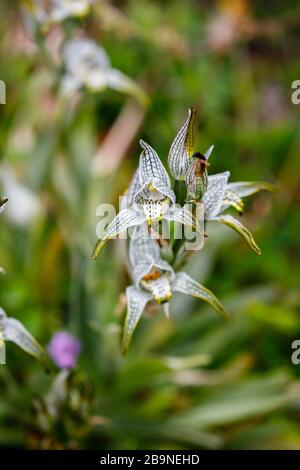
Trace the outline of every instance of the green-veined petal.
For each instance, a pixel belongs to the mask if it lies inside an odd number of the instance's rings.
[[[130,182],[128,189],[123,196],[121,202],[121,209],[129,208],[133,203],[133,201],[135,194],[139,191],[140,187],[139,178],[139,169],[137,169],[134,174]]]
[[[185,225],[193,229],[202,234],[204,234],[204,232],[201,227],[199,222],[195,218],[189,210],[189,209],[184,206],[185,207],[179,208],[175,207],[170,209],[169,211],[164,214],[164,218],[167,220],[171,221],[178,222],[183,225]]]
[[[227,188],[236,192],[241,198],[249,196],[254,194],[260,191],[274,191],[276,190],[276,186],[268,182],[232,182],[227,185]]]
[[[186,273],[180,272],[176,274],[174,283],[172,287],[173,290],[186,294],[205,301],[209,303],[223,318],[228,318],[228,314],[220,302],[217,298],[211,291],[200,284],[192,278]]]
[[[105,245],[108,241],[110,239],[115,237],[127,229],[134,226],[139,225],[146,221],[146,217],[144,213],[135,211],[131,209],[122,209],[116,216],[111,223],[104,232],[102,238],[98,240],[94,248],[92,258],[96,259]]]
[[[242,236],[242,237],[255,252],[260,255],[261,254],[261,250],[260,249],[256,243],[253,236],[249,230],[238,220],[232,216],[228,214],[226,215],[222,215],[218,217],[216,217],[216,221],[217,220],[233,229]]]
[[[126,290],[127,302],[127,313],[125,322],[124,327],[123,339],[122,350],[123,354],[126,354],[129,348],[132,336],[142,314],[146,304],[150,301],[152,297],[150,293],[144,292],[130,285]]]
[[[193,129],[196,112],[193,108],[189,108],[188,113],[188,117],[183,125],[177,134],[171,146],[168,157],[168,165],[171,173],[174,178],[180,180],[184,180],[188,168],[190,163],[190,158],[194,152],[194,131]]]
[[[230,173],[227,171],[225,172],[208,176],[208,182],[207,189],[204,195],[203,200],[204,207],[205,213],[205,219],[208,220],[219,214],[222,204],[222,202],[225,190]]]
[[[0,317],[0,326],[1,332],[3,336],[4,341],[9,341],[13,342],[19,346],[23,350],[29,354],[39,359],[44,354],[44,350],[19,320],[12,318],[6,316],[5,312],[1,308]]]
[[[238,212],[242,213],[244,209],[244,205],[243,201],[237,192],[226,187],[223,198],[222,205],[222,210],[226,210],[226,208],[230,206],[235,208]]]
[[[154,149],[148,144],[142,140],[140,140],[140,144],[143,150],[140,157],[139,168],[139,177],[141,186],[147,184],[155,179],[161,180],[168,186],[170,186],[170,180],[168,174],[165,169],[158,155]]]

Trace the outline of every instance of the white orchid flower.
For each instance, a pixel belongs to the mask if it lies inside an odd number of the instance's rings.
[[[256,243],[252,234],[238,219],[229,214],[224,214],[224,211],[231,206],[242,212],[244,207],[242,199],[244,197],[249,196],[263,190],[273,191],[275,188],[272,184],[263,182],[244,182],[228,183],[228,179],[231,174],[227,171],[222,173],[208,176],[208,181],[207,190],[204,195],[203,201],[204,205],[204,214],[205,220],[217,220],[233,229],[243,237],[248,244],[257,254],[261,254],[261,250]]]
[[[127,313],[124,327],[123,344],[123,353],[127,352],[130,344],[131,338],[144,310],[147,303],[153,300],[159,304],[163,304],[166,315],[169,316],[169,312],[168,305],[173,293],[177,291],[207,302],[223,317],[227,318],[227,313],[222,305],[212,292],[197,282],[184,272],[175,273],[171,265],[160,257],[160,251],[158,242],[150,237],[146,225],[135,229],[130,244],[129,253],[130,263],[132,267],[132,273],[135,285],[127,287],[126,291],[127,301]]]
[[[94,0],[32,0],[32,4],[34,13],[38,21],[45,24],[57,23],[61,22],[70,17],[77,17],[79,18],[88,15],[90,11],[90,7]]]
[[[3,212],[5,207],[8,200],[6,197],[0,197],[0,215]],[[0,266],[0,273],[5,273],[4,269]]]
[[[63,55],[66,72],[62,82],[64,94],[68,95],[73,93],[83,87],[85,87],[94,92],[100,91],[106,88],[110,88],[121,92],[133,95],[145,105],[146,97],[144,93],[134,80],[129,77],[119,70],[112,67],[108,56],[106,52],[102,47],[92,40],[85,38],[84,39],[76,38],[67,42],[64,47]]]
[[[0,198],[0,215],[3,212],[5,207],[8,200],[7,198]]]
[[[109,239],[113,238],[129,228],[147,223],[149,226],[163,220],[174,221],[195,229],[201,233],[200,226],[187,207],[177,207],[175,203],[175,195],[171,188],[169,177],[161,161],[153,148],[141,140],[140,144],[143,149],[140,158],[138,172],[135,174],[129,190],[125,199],[131,205],[125,208],[123,203],[121,210],[106,229],[102,237],[96,244],[93,254],[93,259],[96,259]]]
[[[23,325],[19,320],[7,316],[4,310],[0,306],[0,344],[6,341],[10,341],[16,344],[23,350],[29,354],[37,358],[41,358],[45,351]]]
[[[26,226],[41,212],[41,205],[36,194],[28,187],[18,181],[14,172],[11,168],[7,167],[2,169],[0,175],[5,193],[9,200],[9,204],[6,210],[6,214],[13,224],[22,227]]]
[[[177,134],[171,146],[168,157],[168,165],[171,173],[175,180],[185,181],[186,174],[191,162],[191,158],[194,152],[194,133],[193,129],[196,112],[193,108],[189,108],[188,112],[188,116],[186,120],[181,128]]]

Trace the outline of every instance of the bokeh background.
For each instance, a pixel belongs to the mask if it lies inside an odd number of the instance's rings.
[[[44,347],[58,330],[66,330],[78,337],[84,346],[76,368],[68,374],[52,365],[47,370],[12,344],[7,344],[7,365],[0,365],[0,446],[40,449],[184,449],[195,448],[248,449],[300,449],[300,366],[291,364],[292,341],[300,337],[299,252],[299,177],[300,167],[299,106],[291,104],[292,82],[300,77],[299,41],[300,35],[300,9],[298,1],[194,0],[149,0],[97,1],[85,19],[69,19],[44,31],[37,29],[27,2],[4,0],[0,8],[0,78],[7,83],[6,105],[0,105],[0,194],[9,198],[9,205],[1,217],[0,262],[6,272],[0,279],[0,303],[10,316],[20,319]],[[123,259],[121,242],[111,241],[97,262],[90,260],[95,237],[96,207],[101,201],[117,204],[138,163],[140,137],[151,143],[165,163],[169,147],[191,104],[198,109],[196,146],[203,153],[212,143],[216,144],[209,172],[231,171],[231,180],[267,180],[279,186],[275,194],[262,193],[247,200],[243,220],[254,233],[263,255],[258,256],[228,228],[211,225],[206,247],[192,259],[186,270],[215,293],[230,312],[230,320],[222,321],[209,306],[179,295],[172,300],[170,322],[161,314],[141,319],[127,358],[120,355],[120,338],[124,314],[124,290],[129,281]],[[112,90],[93,93],[83,90],[78,100],[65,109],[58,89],[61,77],[60,44],[78,31],[91,37],[104,47],[114,65],[136,80],[149,96],[149,104],[143,107],[135,99]]]

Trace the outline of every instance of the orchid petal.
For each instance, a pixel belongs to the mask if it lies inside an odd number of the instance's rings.
[[[184,180],[185,178],[186,172],[190,163],[190,158],[193,154],[194,150],[194,136],[193,127],[196,113],[194,109],[189,108],[188,113],[188,117],[183,125],[177,134],[171,146],[168,157],[168,165],[171,173],[174,178],[178,180]]]
[[[120,92],[127,93],[135,97],[144,105],[146,105],[148,101],[147,95],[144,92],[137,84],[133,79],[128,76],[118,69],[110,68],[107,72],[107,86],[111,88]]]
[[[8,200],[7,198],[0,198],[0,215],[4,210],[5,206]]]
[[[252,234],[251,233],[241,222],[230,215],[223,215],[215,218],[217,220],[233,229],[242,236],[242,237],[255,252],[260,255],[261,254],[261,250],[260,249],[256,243]]]
[[[137,169],[134,174],[130,182],[127,192],[123,195],[121,203],[121,209],[129,208],[133,203],[133,201],[135,194],[139,191],[140,187],[139,178],[139,169]]]
[[[244,209],[244,205],[243,201],[239,195],[238,193],[233,190],[228,189],[228,185],[224,192],[224,194],[222,204],[222,212],[224,209],[224,211],[230,206],[235,208],[238,212],[242,213]]]
[[[159,304],[167,302],[171,299],[172,296],[170,280],[168,273],[165,273],[154,278],[151,278],[151,272],[146,280],[145,278],[141,280],[141,284],[143,288],[151,293],[154,300]]]
[[[143,150],[140,157],[139,170],[139,175],[141,187],[156,179],[163,181],[165,185],[170,187],[170,180],[168,174],[165,169],[157,153],[152,147],[142,140],[140,140],[140,144]]]
[[[44,353],[43,349],[35,339],[28,331],[23,325],[20,321],[14,318],[7,317],[3,310],[4,309],[0,309],[0,330],[2,330],[3,339],[6,341],[11,341],[18,345],[21,349],[35,357],[40,358]]]
[[[150,275],[152,270],[161,272],[162,273],[167,272],[170,279],[174,279],[174,271],[168,262],[160,258],[160,252],[159,245],[156,239],[151,238],[151,235],[148,231],[146,225],[142,225],[135,228],[130,241],[129,250],[129,257],[133,272],[133,276],[136,286],[138,287],[142,279]]]
[[[143,211],[145,215],[148,225],[151,226],[153,222],[157,221],[161,221],[163,219],[163,215],[169,207],[170,199],[165,195],[159,192],[152,186],[151,189],[146,187],[141,189],[134,197],[134,206],[137,211]]]
[[[208,160],[214,148],[214,145],[211,145],[208,150],[204,153],[204,158],[205,156],[206,160]]]
[[[176,197],[174,191],[171,189],[169,184],[165,184],[167,183],[161,179],[155,178],[152,182],[152,187],[165,196],[170,200],[172,204],[175,204],[176,200]]]
[[[75,38],[67,42],[64,47],[63,54],[65,65],[68,73],[78,78],[83,82],[89,74],[99,70],[104,71],[110,67],[110,62],[105,50],[95,42],[89,39],[81,39]]]
[[[205,211],[205,219],[209,220],[218,214],[221,208],[223,198],[225,190],[230,173],[227,171],[225,172],[208,176],[208,184],[207,189],[204,195],[203,200]]]
[[[228,315],[221,303],[211,291],[203,286],[197,282],[187,274],[183,272],[180,272],[176,274],[175,280],[172,287],[173,291],[177,291],[194,297],[203,300],[207,302],[224,318],[228,318]]]
[[[132,336],[142,314],[146,304],[152,299],[150,293],[144,292],[130,285],[126,290],[127,302],[127,313],[124,327],[123,342],[122,348],[123,354],[126,354],[129,348]]]
[[[146,221],[146,217],[143,213],[137,212],[131,209],[122,209],[116,216],[111,223],[104,232],[103,237],[97,241],[93,253],[92,258],[95,259],[98,257],[101,251],[109,239],[113,238],[129,228],[137,225],[141,224]]]
[[[160,252],[159,246],[157,240],[151,238],[151,235],[148,230],[148,228],[145,224],[136,227],[133,232],[129,247],[129,258],[132,266],[136,265],[146,256],[151,258],[155,262],[159,258]]]
[[[241,198],[249,196],[254,194],[260,191],[269,191],[271,192],[276,190],[276,186],[268,182],[232,182],[227,185],[227,188],[236,192]]]
[[[187,188],[187,201],[193,201],[197,202],[201,201],[207,189],[208,180],[206,162],[195,156],[191,159],[192,161],[186,173],[186,177],[185,181]]]
[[[194,229],[200,233],[203,233],[203,230],[201,228],[199,223],[192,214],[186,207],[180,208],[175,207],[170,210],[164,214],[164,218],[167,220],[182,223],[180,224],[185,225]]]

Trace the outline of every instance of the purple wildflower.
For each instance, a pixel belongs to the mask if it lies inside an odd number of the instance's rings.
[[[77,358],[82,348],[81,342],[76,338],[67,332],[61,331],[54,334],[48,346],[48,353],[49,355],[57,366],[62,369],[67,368],[73,368],[76,366]]]

